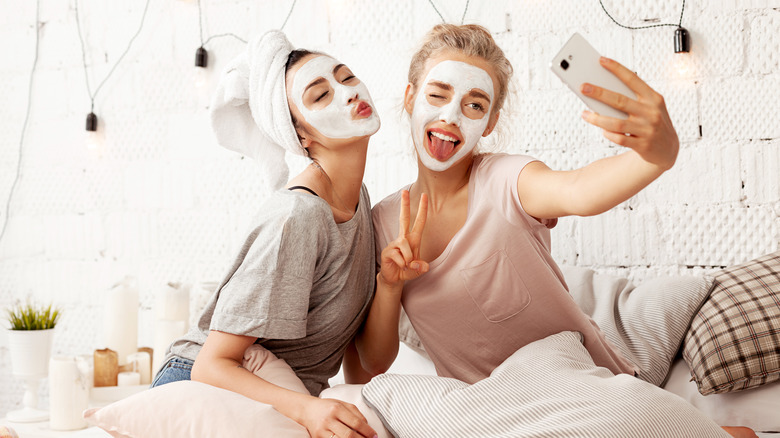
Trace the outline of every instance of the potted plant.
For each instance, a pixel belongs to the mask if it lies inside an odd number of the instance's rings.
[[[7,311],[7,316],[10,326],[8,330],[10,355],[13,375],[25,382],[25,392],[23,400],[23,409],[9,412],[7,417],[10,421],[19,422],[30,422],[43,421],[48,418],[48,411],[37,410],[38,400],[37,394],[40,380],[48,375],[48,367],[51,354],[54,329],[62,313],[51,305],[44,307],[29,303],[17,305]]]

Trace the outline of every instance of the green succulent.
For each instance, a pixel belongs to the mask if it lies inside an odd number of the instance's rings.
[[[28,303],[26,304],[19,304],[14,308],[7,310],[8,318],[11,325],[10,330],[44,330],[54,328],[58,321],[61,315],[60,309],[52,308],[51,303],[48,307],[38,306]]]

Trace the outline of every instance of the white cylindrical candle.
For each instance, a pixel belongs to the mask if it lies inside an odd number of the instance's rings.
[[[179,320],[159,320],[155,322],[154,344],[153,348],[154,352],[154,362],[152,368],[156,373],[162,364],[169,346],[173,341],[183,336],[186,332],[186,322]]]
[[[87,424],[82,415],[83,411],[87,409],[89,401],[89,376],[81,369],[75,357],[57,356],[50,359],[49,373],[50,428],[54,430],[73,430],[85,428]]]
[[[133,386],[141,384],[141,377],[140,373],[136,372],[122,372],[118,374],[118,385],[116,385],[120,387],[125,386]]]
[[[188,327],[189,319],[189,299],[191,284],[169,283],[157,294],[155,302],[155,312],[157,320],[181,320],[186,322],[185,331]]]
[[[148,352],[139,351],[139,352],[129,355],[127,359],[128,364],[132,364],[132,369],[140,374],[140,384],[151,384],[151,359]]]
[[[127,356],[137,351],[138,339],[138,315],[139,301],[136,280],[128,276],[124,281],[107,292],[104,316],[105,342],[107,347],[117,352],[120,366],[126,364]]]

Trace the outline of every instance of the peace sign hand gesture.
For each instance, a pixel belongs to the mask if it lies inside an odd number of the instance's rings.
[[[402,200],[399,221],[399,233],[398,238],[388,244],[381,254],[381,265],[378,280],[391,287],[402,286],[405,281],[414,279],[428,271],[429,267],[427,262],[419,259],[421,239],[427,216],[428,203],[426,194],[421,195],[420,201],[415,221],[410,230],[410,194],[405,189],[402,193]]]

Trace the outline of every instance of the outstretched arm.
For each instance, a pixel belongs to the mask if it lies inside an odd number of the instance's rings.
[[[362,366],[371,375],[381,374],[389,368],[397,355],[399,343],[398,332],[402,292],[405,281],[416,278],[428,271],[428,263],[419,259],[421,239],[427,215],[427,194],[422,194],[415,223],[410,230],[410,201],[408,191],[403,191],[399,221],[399,237],[382,250],[380,271],[377,275],[375,296],[367,318],[361,331],[356,338],[356,345]]]
[[[604,116],[588,111],[583,112],[583,120],[602,129],[605,137],[618,145],[630,149],[619,155],[598,160],[582,168],[570,171],[553,171],[542,163],[534,162],[527,165],[518,178],[518,193],[525,211],[536,218],[551,218],[573,215],[587,216],[599,214],[610,209],[633,196],[673,166],[679,150],[679,139],[668,114],[663,97],[656,92],[634,73],[614,60],[601,57],[601,64],[627,85],[637,96],[637,100],[590,84],[583,84],[582,90],[584,94],[629,114],[626,120]]]

